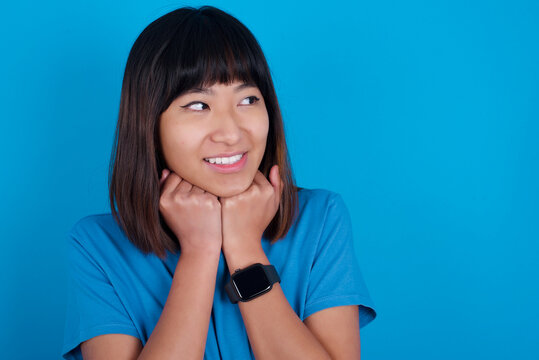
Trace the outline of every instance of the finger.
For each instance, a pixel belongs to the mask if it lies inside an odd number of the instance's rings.
[[[279,190],[283,190],[282,189],[283,182],[280,174],[280,170],[278,165],[276,165],[271,169],[270,174],[270,180],[275,189]]]
[[[170,174],[170,171],[167,169],[163,169],[161,175],[161,177],[159,181],[159,187],[161,188],[169,174]]]
[[[183,179],[173,172],[170,172],[167,176],[167,177],[164,181],[161,191],[162,195],[167,195],[173,192],[176,187],[181,181]]]
[[[176,191],[183,192],[190,192],[193,187],[193,185],[186,180],[184,178],[176,188]]]
[[[280,168],[278,167],[277,173],[277,177],[279,182],[279,197],[278,202],[280,202],[284,188],[285,183],[282,177]]]
[[[279,200],[282,193],[283,183],[279,173],[279,169],[278,165],[274,165],[271,169],[269,174],[271,185],[273,186],[275,193],[279,195]]]
[[[260,170],[257,170],[257,171],[253,180],[253,182],[254,184],[262,187],[268,184],[268,181],[264,175]]]
[[[202,194],[206,192],[202,189],[198,187],[193,185],[191,192],[197,194]]]

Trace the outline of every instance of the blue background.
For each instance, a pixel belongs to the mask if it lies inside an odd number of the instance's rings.
[[[266,52],[282,109],[295,177],[299,186],[330,189],[342,194],[353,218],[357,257],[378,312],[377,319],[361,331],[362,359],[539,359],[539,170],[539,3],[535,1],[385,1],[283,2],[209,1],[236,16],[252,30]],[[156,18],[180,6],[207,4],[200,2],[144,1],[14,2],[4,5],[0,17],[0,66],[2,187],[1,246],[0,347],[4,359],[59,359],[66,301],[65,234],[78,219],[89,214],[107,212],[107,170],[118,111],[121,82],[129,48],[143,28]]]

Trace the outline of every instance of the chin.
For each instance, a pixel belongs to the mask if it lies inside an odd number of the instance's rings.
[[[221,187],[217,189],[216,189],[214,194],[219,197],[224,197],[222,198],[231,197],[240,194],[245,191],[246,191],[249,186],[248,186],[244,188],[229,188]]]
[[[249,183],[243,184],[236,184],[233,186],[228,186],[225,184],[221,184],[211,188],[205,189],[206,191],[211,193],[218,197],[231,197],[240,194],[248,189],[252,183],[252,179]]]

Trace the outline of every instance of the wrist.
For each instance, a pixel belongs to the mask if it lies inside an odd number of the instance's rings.
[[[190,249],[180,250],[180,257],[187,258],[191,258],[196,259],[201,261],[210,260],[215,260],[215,258],[219,259],[221,251],[221,249],[213,248],[203,248],[201,249]]]
[[[279,276],[274,266],[272,265],[264,265],[259,263],[255,263],[230,275],[231,279],[225,286],[225,290],[228,295],[231,302],[235,304],[239,301],[246,302],[258,297],[268,292],[272,289],[274,283],[281,281]]]
[[[232,274],[238,269],[243,269],[255,263],[260,263],[264,265],[269,265],[270,263],[261,245],[257,247],[249,248],[237,249],[233,251],[227,249],[227,252],[223,251],[230,274]]]

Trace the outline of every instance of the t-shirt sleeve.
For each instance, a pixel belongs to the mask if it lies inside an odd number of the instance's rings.
[[[64,339],[62,350],[62,356],[66,359],[82,359],[80,348],[80,343],[93,337],[100,335],[113,333],[130,335],[141,338],[107,276],[95,258],[78,240],[71,232],[67,240],[68,280],[68,295]]]
[[[347,208],[341,196],[333,192],[328,200],[327,209],[323,223],[320,237],[311,270],[304,313],[304,319],[316,312],[331,307],[349,305],[359,305],[359,324],[361,328],[371,322],[376,316],[374,305],[364,281],[354,249],[351,219]]]

